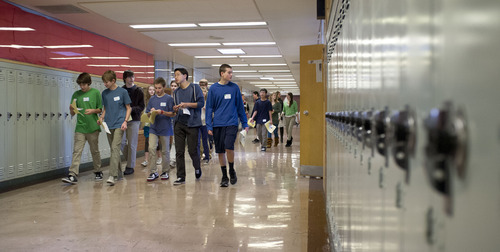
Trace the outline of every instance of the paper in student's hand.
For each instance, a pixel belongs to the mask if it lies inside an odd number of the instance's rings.
[[[80,110],[77,106],[76,103],[76,99],[75,98],[71,104],[72,109],[74,114],[78,114],[82,115],[84,114],[79,111]]]
[[[255,123],[256,125],[255,121],[248,121],[248,125],[251,127],[255,128]]]
[[[265,123],[265,126],[269,133],[273,133],[273,132],[276,128],[276,126],[270,123],[272,121],[269,121]]]
[[[141,116],[141,120],[140,118],[141,123],[148,124],[146,123],[150,123],[150,120],[147,114],[148,113],[143,113]]]
[[[247,132],[244,128],[241,132],[240,130],[240,142],[243,146],[244,144]]]
[[[151,124],[154,124],[156,116],[159,114],[160,114],[160,110],[156,110],[152,111],[150,115],[149,120]]]
[[[104,129],[107,134],[111,134],[111,133],[109,129],[109,127],[108,127],[106,122],[102,122],[102,124],[100,125],[102,125]]]

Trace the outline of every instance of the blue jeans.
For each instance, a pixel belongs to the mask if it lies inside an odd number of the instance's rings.
[[[208,132],[206,124],[204,127],[203,124],[200,128],[198,140],[198,146],[197,148],[199,153],[200,147],[200,139],[202,143],[204,151],[205,157],[204,159],[208,160],[209,158],[209,152],[210,150],[208,144]]]

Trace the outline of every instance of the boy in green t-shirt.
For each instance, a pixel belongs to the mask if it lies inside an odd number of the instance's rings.
[[[73,117],[77,113],[77,120],[74,138],[74,148],[73,155],[68,177],[62,179],[63,182],[72,184],[76,184],[78,180],[79,167],[82,153],[86,141],[88,141],[93,160],[95,179],[98,180],[102,180],[103,176],[101,168],[101,159],[98,144],[98,139],[100,131],[100,126],[97,124],[98,116],[102,109],[102,102],[100,92],[96,89],[90,87],[91,83],[92,83],[90,74],[84,72],[79,75],[76,81],[80,88],[80,90],[74,92],[71,99],[70,112]]]

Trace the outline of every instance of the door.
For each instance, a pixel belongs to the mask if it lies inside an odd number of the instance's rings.
[[[325,113],[324,96],[325,84],[322,70],[323,66],[324,45],[300,46],[300,109],[299,107],[300,117],[300,174],[306,176],[323,177],[324,160],[325,128]]]

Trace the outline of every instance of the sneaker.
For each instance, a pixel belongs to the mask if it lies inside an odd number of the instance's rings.
[[[182,177],[180,177],[176,179],[173,184],[176,185],[186,184],[185,183],[185,179]]]
[[[220,187],[228,187],[229,179],[226,177],[222,177],[220,185]]]
[[[147,167],[149,163],[148,161],[145,161],[141,163],[142,166]]]
[[[98,181],[102,180],[103,178],[103,173],[101,172],[95,172],[95,180]]]
[[[157,165],[161,165],[162,163],[162,158],[158,158],[156,162]]]
[[[152,173],[148,176],[147,181],[152,181],[156,180],[159,176],[158,177],[158,173]]]
[[[251,142],[253,143],[256,144],[254,143],[259,143],[260,142],[259,139],[255,139]]]
[[[76,184],[78,180],[77,179],[75,176],[71,175],[70,174],[67,178],[63,178],[62,181],[63,182],[71,184]]]
[[[197,169],[196,171],[195,169],[195,173],[196,179],[199,179],[202,175],[202,170],[201,169]]]
[[[230,182],[232,185],[236,184],[237,180],[237,178],[236,173],[234,169],[229,169],[230,181]]]
[[[176,168],[176,163],[175,162],[171,162],[170,165],[171,168],[174,169]]]
[[[209,159],[203,159],[203,163],[205,164],[209,164]]]
[[[129,175],[134,173],[134,169],[132,168],[126,167],[125,171],[122,173],[125,175]]]
[[[115,184],[115,180],[113,176],[109,176],[108,180],[106,182],[111,186],[113,186]]]
[[[266,151],[266,147],[262,147],[261,150],[262,151],[266,152],[264,151]]]
[[[161,180],[168,180],[169,178],[169,174],[165,172],[163,172],[160,176]]]

